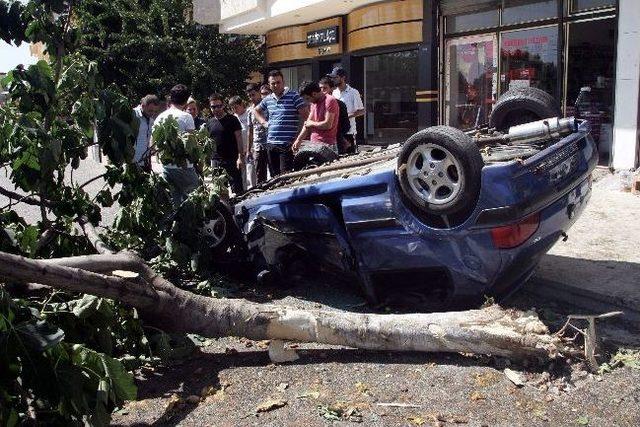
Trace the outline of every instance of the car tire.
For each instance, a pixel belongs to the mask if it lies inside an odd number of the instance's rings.
[[[398,157],[397,175],[402,195],[410,209],[429,225],[440,228],[447,228],[461,224],[475,208],[480,191],[481,171],[484,164],[478,148],[471,138],[460,130],[445,126],[435,126],[418,132],[409,138],[403,145]]]
[[[311,167],[316,167],[321,165],[338,159],[338,154],[333,151],[329,146],[319,143],[303,144],[294,157],[294,170],[299,171]]]
[[[201,231],[204,243],[210,255],[215,258],[218,257],[227,256],[243,241],[241,232],[234,221],[232,208],[225,202],[218,200],[206,211],[206,219]]]
[[[510,127],[530,122],[544,119],[552,117],[559,117],[561,114],[559,105],[553,97],[544,91],[540,89],[532,87],[523,87],[509,90],[500,97],[494,106],[489,118],[489,126],[505,133]]]

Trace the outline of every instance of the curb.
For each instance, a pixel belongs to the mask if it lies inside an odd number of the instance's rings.
[[[585,311],[591,314],[599,314],[614,311],[621,311],[625,314],[619,319],[624,323],[630,323],[640,328],[640,308],[620,299],[567,284],[534,276],[528,282],[522,289],[523,292],[560,302]]]

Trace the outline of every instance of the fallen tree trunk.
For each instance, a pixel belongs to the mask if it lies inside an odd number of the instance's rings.
[[[315,310],[300,310],[269,304],[250,303],[243,300],[217,299],[197,295],[178,288],[152,270],[142,259],[131,253],[105,254],[43,260],[35,260],[0,252],[0,277],[10,281],[25,283],[39,283],[60,289],[111,298],[138,308],[146,320],[168,331],[199,334],[207,337],[240,336],[256,340],[280,340],[302,342],[313,342],[375,350],[439,352],[459,352],[502,356],[514,359],[547,359],[568,351],[558,337],[553,336],[535,314],[503,309],[498,306],[459,312],[391,315],[363,314]],[[139,277],[128,279],[107,275],[115,270],[126,270],[138,273]]]

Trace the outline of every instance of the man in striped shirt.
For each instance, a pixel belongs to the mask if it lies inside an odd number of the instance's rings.
[[[298,93],[285,87],[282,73],[278,70],[272,70],[268,76],[268,82],[273,94],[267,96],[255,107],[254,112],[255,117],[263,126],[267,127],[267,141],[266,145],[269,167],[274,176],[291,170],[293,166],[293,156],[292,145],[298,134],[300,120],[304,122],[308,116],[308,108]],[[269,120],[264,119],[266,111]]]

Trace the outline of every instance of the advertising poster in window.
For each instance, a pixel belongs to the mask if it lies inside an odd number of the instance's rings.
[[[542,89],[556,97],[556,93],[558,73],[557,66],[558,44],[558,33],[556,26],[506,32],[501,34],[501,92],[503,93],[510,89],[526,86],[530,86]]]
[[[445,87],[446,121],[449,125],[463,129],[472,128],[487,122],[492,106],[496,99],[497,85],[497,54],[496,50],[497,42],[495,35],[482,35],[457,38],[448,40],[446,46],[446,76]]]

